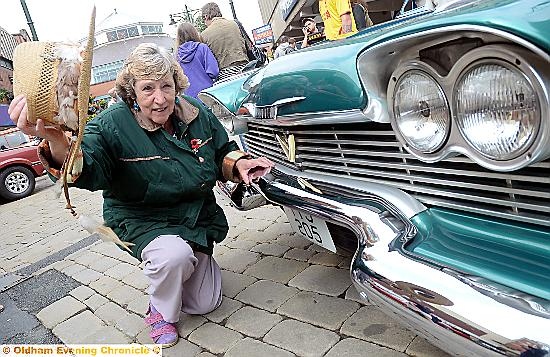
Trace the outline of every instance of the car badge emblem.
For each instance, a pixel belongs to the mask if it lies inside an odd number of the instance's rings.
[[[289,134],[288,136],[280,134],[275,134],[276,138],[279,143],[289,162],[295,163],[296,159],[296,154],[295,139],[293,134]]]

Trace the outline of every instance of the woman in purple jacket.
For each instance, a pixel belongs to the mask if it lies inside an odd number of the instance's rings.
[[[177,49],[177,59],[185,74],[188,78],[190,83],[189,89],[185,90],[185,94],[197,98],[197,94],[203,89],[211,87],[219,72],[218,64],[212,52],[208,46],[202,42],[199,34],[195,27],[189,23],[183,23],[178,26],[176,39]]]

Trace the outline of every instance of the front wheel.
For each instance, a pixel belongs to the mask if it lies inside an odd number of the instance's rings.
[[[23,198],[31,194],[35,187],[35,178],[31,170],[22,166],[13,166],[7,168],[0,173],[0,196],[5,199],[11,201]]]

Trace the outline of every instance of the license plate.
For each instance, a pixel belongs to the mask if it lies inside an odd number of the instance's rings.
[[[285,212],[294,231],[300,234],[312,242],[323,247],[328,250],[336,253],[336,249],[325,221],[302,211],[284,207]]]

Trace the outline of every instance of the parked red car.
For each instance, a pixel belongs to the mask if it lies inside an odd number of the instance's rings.
[[[0,130],[0,197],[6,200],[13,201],[27,196],[31,194],[35,187],[35,178],[44,174],[44,168],[38,159],[37,150],[38,140],[31,138],[20,131],[16,127],[4,130]]]

